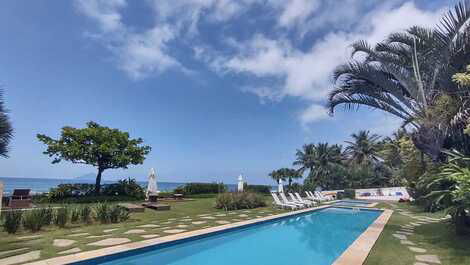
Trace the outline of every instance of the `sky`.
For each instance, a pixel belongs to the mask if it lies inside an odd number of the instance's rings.
[[[296,150],[306,143],[326,142],[343,144],[353,133],[364,128],[382,135],[388,135],[400,126],[400,121],[383,113],[368,109],[349,112],[338,109],[334,116],[328,115],[325,105],[329,93],[334,87],[331,76],[335,67],[350,58],[350,43],[362,39],[375,43],[384,39],[389,33],[403,30],[412,25],[434,26],[455,1],[429,0],[336,0],[149,0],[145,1],[115,0],[37,1],[18,0],[0,2],[0,28],[3,38],[0,42],[0,83],[15,132],[9,159],[0,159],[0,177],[72,178],[96,172],[93,167],[68,163],[51,164],[51,159],[42,153],[46,147],[35,138],[38,133],[58,137],[63,126],[84,127],[87,121],[95,121],[102,125],[127,131],[134,137],[140,137],[153,148],[143,165],[131,166],[126,170],[107,170],[103,177],[108,180],[130,177],[145,179],[151,167],[155,168],[160,180],[176,182],[194,181],[235,183],[240,173],[250,184],[272,184],[267,175],[274,169],[292,166]]]

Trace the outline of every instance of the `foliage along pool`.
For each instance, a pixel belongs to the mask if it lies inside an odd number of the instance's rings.
[[[284,265],[288,264],[297,265],[324,265],[333,263],[348,247],[382,212],[374,210],[356,210],[330,207],[315,211],[260,223],[217,233],[195,239],[187,239],[171,244],[165,244],[148,247],[140,250],[134,250],[114,255],[102,257],[77,263],[82,264],[131,265],[131,264],[146,265],[150,264],[157,265],[258,265],[262,264],[277,265]]]

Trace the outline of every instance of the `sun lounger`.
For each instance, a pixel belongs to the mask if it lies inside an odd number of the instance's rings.
[[[284,193],[279,193],[280,196],[283,203],[292,204],[294,204],[298,206],[303,208],[307,206],[304,204],[293,201],[289,201],[285,195]]]
[[[297,199],[292,193],[288,193],[289,196],[292,202],[298,203],[304,205],[305,207],[309,207],[312,206],[311,202],[304,202]]]
[[[306,203],[308,203],[312,206],[316,205],[317,203],[316,201],[307,199],[303,199],[300,195],[299,193],[294,193],[296,197],[298,200],[298,201]]]
[[[325,196],[320,192],[316,191],[318,192],[315,192],[317,196],[318,197],[326,201],[330,201],[334,199],[333,198]]]
[[[309,200],[316,201],[317,202],[318,201],[317,198],[314,197],[310,192],[306,191],[304,192]]]
[[[289,208],[294,210],[295,209],[300,208],[300,207],[294,204],[292,204],[282,203],[275,193],[271,193],[272,196],[274,200],[273,204],[276,206],[283,208]]]

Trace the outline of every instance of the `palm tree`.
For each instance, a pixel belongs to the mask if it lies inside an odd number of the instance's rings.
[[[289,181],[288,182],[288,186],[290,187],[291,186],[294,179],[298,179],[303,177],[302,176],[299,172],[298,170],[287,168],[280,168],[282,169],[275,170],[270,173],[269,176],[278,183],[280,179]]]
[[[297,150],[296,154],[297,158],[293,164],[300,167],[298,171],[302,174],[308,170],[309,172],[306,181],[311,184],[326,187],[330,186],[334,173],[339,171],[338,167],[340,167],[343,157],[341,151],[342,147],[338,145],[330,145],[327,143],[320,143],[316,145],[312,144],[304,145],[302,150]]]
[[[3,92],[4,91],[0,90],[0,156],[3,157],[7,158],[9,149],[8,147],[13,135],[13,130],[9,119],[7,113],[7,111],[4,106],[3,97]]]
[[[380,136],[376,134],[370,134],[370,131],[362,130],[357,133],[352,134],[353,141],[345,141],[348,145],[345,149],[345,153],[348,157],[350,162],[359,165],[370,165],[375,163],[379,161],[378,151],[378,141]]]
[[[450,111],[446,107],[453,106],[462,106],[465,99],[469,94],[468,90],[452,81],[452,76],[456,73],[465,69],[470,59],[470,29],[469,24],[470,16],[469,1],[461,1],[454,10],[447,13],[436,28],[430,29],[416,26],[409,28],[406,32],[390,34],[386,40],[377,44],[373,47],[363,40],[354,43],[351,62],[338,66],[334,73],[336,88],[331,92],[328,105],[332,114],[337,106],[342,105],[347,109],[356,109],[360,106],[366,106],[384,111],[402,119],[404,124],[414,128],[412,139],[417,148],[428,155],[435,161],[441,159],[440,154],[445,140],[449,133],[449,121],[440,117],[438,110]],[[440,98],[450,96],[451,102],[445,106],[439,106]],[[359,59],[353,57],[360,52],[366,54]]]

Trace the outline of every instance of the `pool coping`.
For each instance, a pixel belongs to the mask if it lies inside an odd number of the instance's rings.
[[[317,207],[288,212],[239,222],[202,229],[156,238],[150,239],[118,245],[62,256],[26,263],[28,265],[55,265],[75,263],[111,255],[123,253],[129,251],[136,250],[148,247],[152,247],[186,239],[195,238],[201,236],[208,235],[226,230],[242,227],[254,224],[283,218],[310,212],[316,211],[327,208],[333,207],[337,208],[338,206],[328,205],[323,205]],[[380,210],[384,212],[357,238],[335,262],[334,265],[355,264],[363,264],[361,263],[350,263],[348,258],[348,263],[337,263],[347,252],[351,254],[345,256],[351,256],[355,259],[358,253],[355,253],[358,243],[360,248],[365,243],[367,248],[370,236],[364,238],[367,240],[363,242],[361,241],[357,242],[364,234],[368,235],[372,232],[368,232],[372,226],[376,226],[379,219],[381,220],[387,210],[379,209],[374,209],[366,207],[339,207],[340,208],[358,208],[366,210]],[[373,245],[372,244],[366,254],[366,258]],[[383,228],[378,233],[377,237],[374,241],[378,238]],[[383,227],[388,219],[387,217]],[[355,248],[351,248],[354,244]]]
[[[368,202],[367,201],[368,205],[364,205],[352,206],[354,205],[344,206],[345,207],[364,208],[374,208],[380,202]],[[334,205],[334,203],[337,203],[343,201],[341,200],[333,200],[335,201],[325,202],[325,203],[335,207],[344,207],[340,205]],[[345,201],[347,201],[346,199]]]

